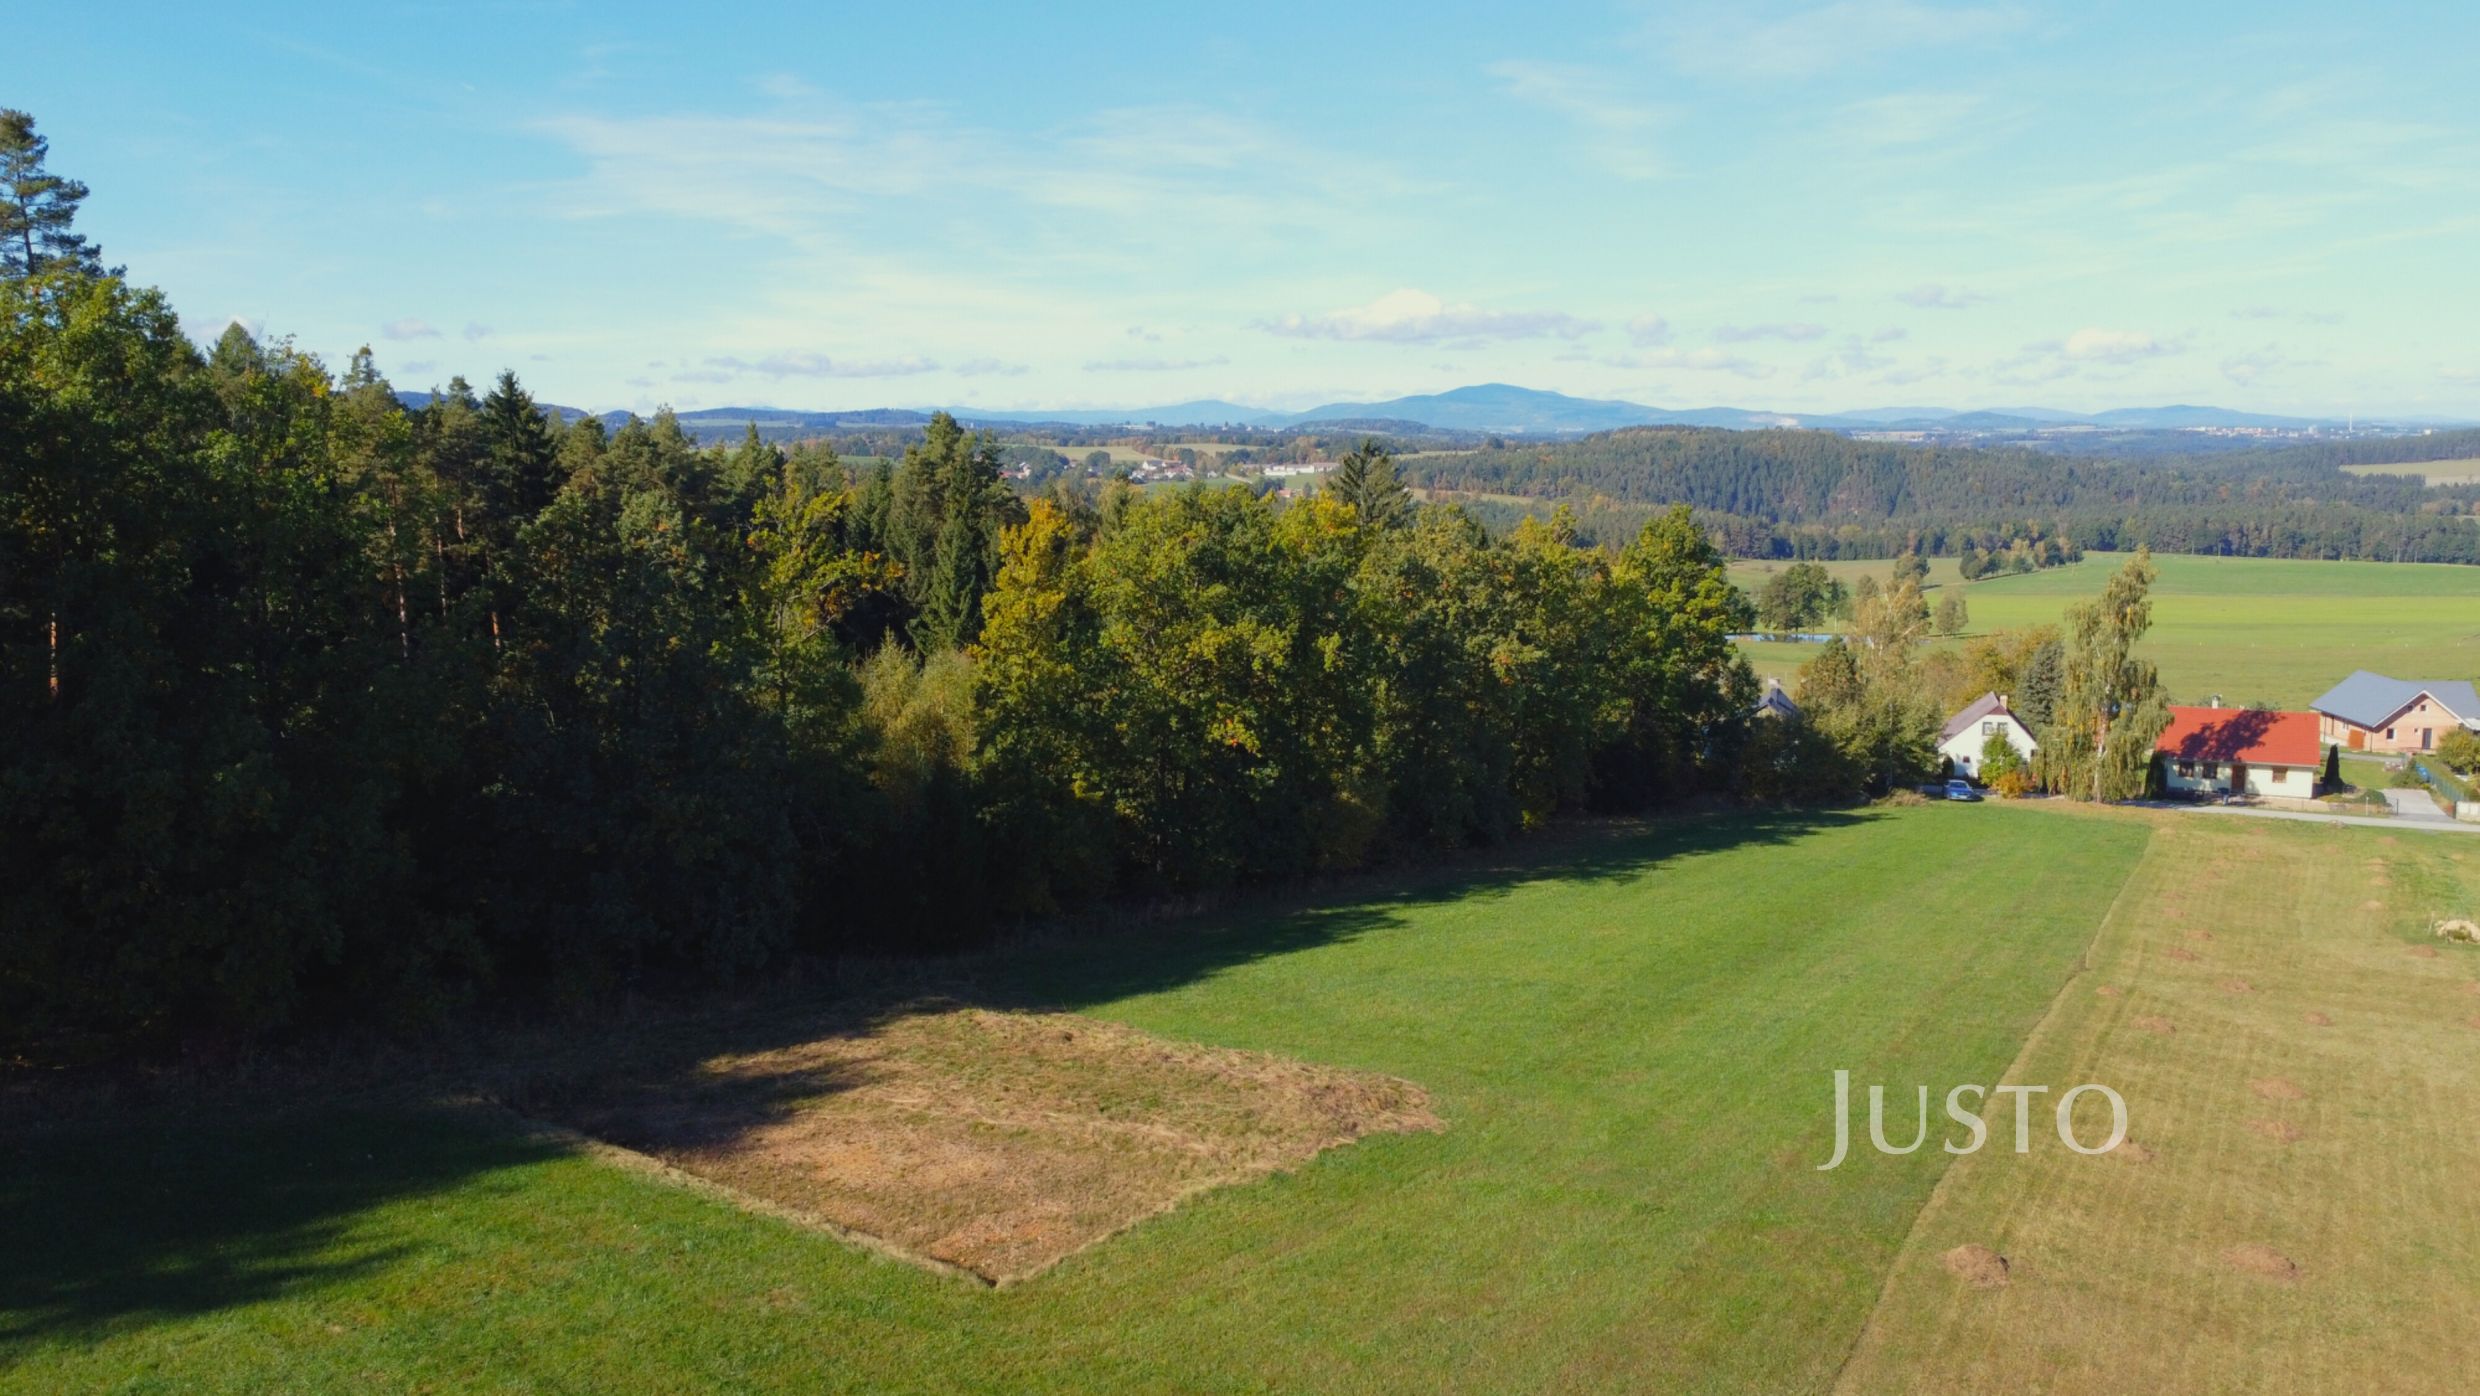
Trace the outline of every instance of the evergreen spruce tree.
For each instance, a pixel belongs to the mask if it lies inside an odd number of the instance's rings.
[[[1376,528],[1392,528],[1409,522],[1413,504],[1397,473],[1391,450],[1374,438],[1367,439],[1341,459],[1327,486],[1337,500],[1353,510],[1362,523]]]

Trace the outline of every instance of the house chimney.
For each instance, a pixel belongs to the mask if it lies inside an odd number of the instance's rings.
[[[2210,696],[2209,706],[2214,709],[2218,709],[2222,707],[2222,698],[2220,694],[2216,693]]]
[[[1999,709],[2006,710],[2010,709],[2009,695],[2001,693],[1997,696]]]

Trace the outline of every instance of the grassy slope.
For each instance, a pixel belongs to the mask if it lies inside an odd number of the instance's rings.
[[[1865,1080],[1993,1080],[2058,993],[2149,835],[2145,824],[1988,806],[1882,814],[1699,821],[1643,833],[1590,833],[1512,854],[1505,873],[1432,875],[1352,903],[1170,928],[1154,940],[1052,952],[991,971],[985,985],[1002,1000],[1065,1002],[1160,1033],[1398,1073],[1427,1085],[1449,1129],[1368,1140],[1290,1175],[1209,1195],[1012,1290],[975,1291],[514,1137],[483,1122],[398,1107],[49,1135],[0,1143],[0,1383],[13,1390],[679,1389],[941,1391],[1818,1389],[1833,1379],[1944,1159],[1926,1156],[1824,1175],[1831,1069]]]
[[[2464,483],[2480,479],[2480,457],[2394,464],[2343,467],[2347,472],[2358,474],[2398,474],[2422,476],[2429,485]]]
[[[2132,1136],[2158,1156],[2140,1165],[2043,1148],[2025,1156],[1986,1151],[1958,1165],[1923,1216],[1841,1388],[1856,1392],[1987,1390],[2118,1393],[2157,1390],[2468,1391],[2473,1292],[2480,1289],[2480,1196],[2469,1184],[2480,1146],[2480,950],[2414,957],[2430,919],[2480,908],[2480,840],[2189,816],[2162,828],[2095,952],[2096,971],[2041,1028],[2014,1079],[2029,1083],[2107,1082],[2129,1099]],[[1969,1291],[1943,1272],[1938,1256],[1966,1241],[1989,1245],[2014,1259],[2018,1278],[2001,1292]],[[2224,1252],[2245,1243],[2270,1245],[2303,1267],[2288,1286],[2236,1272]],[[2304,1088],[2306,1100],[2268,1102],[2250,1084],[2277,1076]],[[2305,1136],[2285,1145],[2250,1128],[2255,1121],[2289,1122]],[[2168,1018],[2173,1035],[2138,1028],[2138,1018]],[[2088,1138],[2106,1134],[2106,1114],[2096,1113]]]
[[[2217,691],[2229,702],[2302,707],[2358,667],[2409,677],[2468,678],[2480,674],[2480,568],[2445,565],[2218,558],[2162,555],[2154,595],[2154,626],[2141,651],[2158,665],[2175,702],[2201,702]],[[1964,586],[1974,632],[2057,621],[2067,606],[2096,593],[2119,558],[2095,554],[2081,564]],[[1746,647],[1762,673],[1789,678],[1814,647],[1758,644]],[[1834,564],[1851,581],[1862,569],[1884,577],[1887,564]],[[1742,565],[1733,571],[1744,586],[1762,585],[1763,576]],[[1937,559],[1931,581],[1952,581],[1952,560]]]

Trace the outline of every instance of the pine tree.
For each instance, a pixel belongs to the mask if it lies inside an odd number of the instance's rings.
[[[481,408],[483,485],[494,516],[512,527],[531,519],[550,503],[561,483],[558,446],[542,411],[520,385],[513,371],[503,371]]]
[[[1409,521],[1413,502],[1397,474],[1391,450],[1372,437],[1342,457],[1327,486],[1337,500],[1352,509],[1361,522],[1374,528],[1393,528]]]
[[[990,587],[996,559],[992,496],[1000,477],[996,454],[978,442],[957,441],[943,472],[940,494],[946,508],[934,546],[929,579],[918,598],[922,613],[916,636],[922,648],[932,651],[964,647],[978,639],[982,623],[981,599]]]
[[[66,270],[92,275],[104,274],[98,248],[71,229],[79,207],[90,191],[83,183],[52,174],[45,169],[49,141],[37,133],[32,115],[15,109],[0,109],[0,279],[25,279],[47,271]]]

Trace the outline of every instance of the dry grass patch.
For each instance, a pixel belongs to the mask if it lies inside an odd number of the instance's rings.
[[[2065,992],[2007,1079],[2051,1085],[2103,1082],[2124,1095],[2131,1131],[2154,1156],[2141,1166],[2112,1165],[2036,1141],[2027,1156],[1994,1147],[1956,1161],[1919,1219],[1837,1388],[1846,1393],[2043,1390],[2057,1396],[2154,1391],[2468,1391],[2472,1293],[2480,1292],[2480,1196],[2469,1185],[2480,1152],[2480,1052],[2462,1022],[2480,1023],[2457,966],[2404,954],[2430,922],[2359,914],[2364,883],[2346,874],[2381,844],[2373,832],[2169,814],[2154,817],[2153,842],[2089,955],[2093,978],[2125,987],[2122,1000]],[[2391,855],[2397,901],[2447,915],[2480,903],[2480,877],[2439,838]],[[1984,1294],[1957,1283],[1940,1262],[1945,1249],[1967,1238],[2014,1258],[2037,1257],[2040,1279]],[[2213,932],[2209,974],[2170,962],[2161,949],[2198,925]]]
[[[1370,1133],[1439,1129],[1423,1088],[1403,1080],[1258,1053],[1183,1044],[1086,1017],[930,1005],[901,1012],[858,1029],[772,1050],[714,1057],[688,1075],[653,1080],[623,1072],[516,1103],[525,1111],[643,1155],[781,1214],[1000,1283],[1020,1279],[1199,1192],[1285,1170]]]
[[[2299,1267],[2293,1260],[2270,1247],[2255,1242],[2232,1248],[2225,1256],[2235,1269],[2247,1274],[2282,1283],[2294,1282],[2299,1276]]]
[[[2008,1285],[2010,1264],[2007,1258],[1984,1246],[1976,1244],[1964,1244],[1946,1251],[1942,1258],[1945,1268],[1963,1282],[1976,1289],[1998,1289]]]

